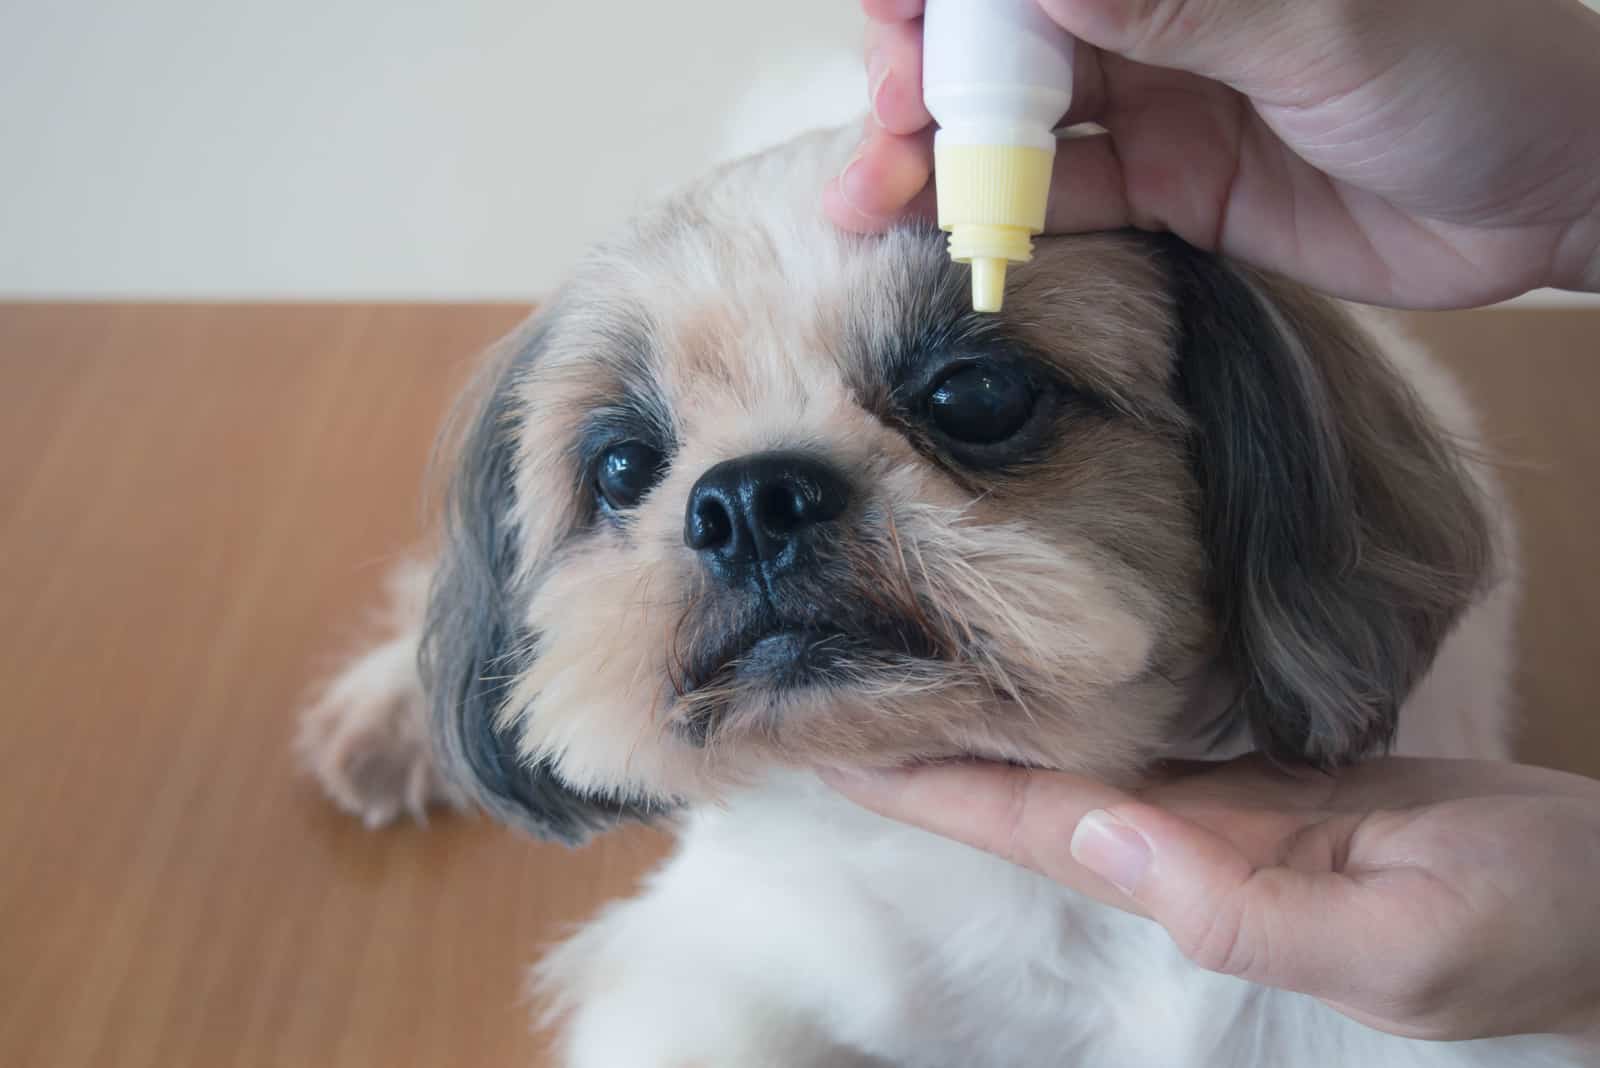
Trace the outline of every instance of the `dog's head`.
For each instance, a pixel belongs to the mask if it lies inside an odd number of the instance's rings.
[[[425,660],[445,762],[490,808],[543,834],[573,840],[624,813],[714,793],[773,766],[884,764],[967,755],[1115,776],[1240,728],[1275,757],[1330,766],[1382,745],[1395,729],[1396,709],[1484,578],[1490,539],[1469,475],[1406,385],[1336,305],[1168,240],[1122,235],[1040,240],[1034,262],[1014,271],[1003,315],[971,313],[965,268],[950,265],[941,234],[912,226],[875,239],[839,234],[820,217],[815,190],[837,160],[837,140],[818,136],[723,170],[599,250],[492,364],[460,433],[445,550],[432,597]]]

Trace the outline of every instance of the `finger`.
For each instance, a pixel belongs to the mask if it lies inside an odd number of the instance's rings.
[[[924,8],[924,0],[862,0],[862,9],[867,18],[879,22],[891,22],[920,17]]]
[[[929,181],[902,210],[897,221],[918,219],[933,223],[937,216],[936,190],[934,181]]]
[[[1133,225],[1121,162],[1111,136],[1106,133],[1065,136],[1058,142],[1045,221],[1045,233],[1065,234],[1117,229]]]
[[[874,118],[881,127],[894,133],[911,135],[933,121],[923,102],[922,83],[922,24],[920,18],[907,21],[869,25],[867,45],[867,68],[870,106]]]
[[[1238,167],[1244,110],[1238,94],[1219,84],[1186,73],[1160,70],[1107,54],[1099,58],[1100,88],[1105,97],[1098,121],[1105,133],[1064,139],[1059,145],[1046,221],[1047,232],[1077,232],[1131,227],[1156,232],[1171,231],[1204,249],[1216,247],[1222,205]]]
[[[902,217],[928,183],[932,170],[931,130],[910,136],[892,134],[872,126],[862,144],[838,176],[825,187],[823,197],[825,212],[842,229],[863,233],[882,232]]]
[[[1125,802],[1085,815],[1073,835],[1071,847],[1075,860],[1123,890],[1142,912],[1162,925],[1187,957],[1203,968],[1260,983],[1322,996],[1347,994],[1346,977],[1360,972],[1351,948],[1371,933],[1370,896],[1358,883],[1332,871],[1279,866],[1257,866],[1228,837],[1164,809],[1141,802]]]
[[[1113,787],[1060,773],[982,764],[956,764],[885,772],[829,772],[823,777],[853,801],[878,813],[973,846],[1029,868],[1104,903],[1151,918],[1165,927],[1183,953],[1203,967],[1262,983],[1322,996],[1348,996],[1346,976],[1361,974],[1352,951],[1372,929],[1372,908],[1359,884],[1331,871],[1332,861],[1359,823],[1345,820],[1318,844],[1319,862],[1301,856],[1283,867],[1260,860],[1261,842],[1249,854],[1229,836],[1237,829],[1225,809],[1211,808],[1208,826],[1138,800]],[[1307,826],[1302,818],[1278,818],[1272,853],[1283,853],[1284,829]]]
[[[1101,55],[1097,49],[1078,42],[1074,49],[1072,96],[1068,110],[1056,125],[1058,129],[1082,123],[1097,122],[1102,118],[1107,104],[1107,87]]]
[[[1070,131],[1058,142],[1045,232],[1070,233],[1131,227],[1157,231],[1171,230],[1202,246],[1215,240],[1216,198],[1231,171],[1240,113],[1237,95],[1224,87],[1189,74],[1159,69],[1080,47],[1079,54],[1093,57],[1092,65],[1080,65],[1085,79],[1069,117],[1094,122],[1098,126]]]
[[[1101,877],[1086,870],[1073,860],[1068,848],[1075,826],[1085,813],[1131,799],[1127,793],[1101,783],[1064,774],[983,763],[956,763],[916,768],[866,772],[825,771],[823,778],[855,803],[890,818],[966,844],[1028,868],[1104,902],[1125,909],[1134,908],[1129,899]]]

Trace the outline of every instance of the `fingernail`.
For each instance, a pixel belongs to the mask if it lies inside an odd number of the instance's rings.
[[[1070,853],[1077,862],[1132,896],[1150,865],[1152,852],[1146,839],[1131,826],[1105,810],[1093,810],[1081,818],[1071,838]]]
[[[874,120],[881,128],[883,124],[878,109],[878,98],[892,70],[880,52],[875,51],[868,57],[867,74],[869,89],[869,106]]]
[[[875,220],[882,217],[875,213],[867,211],[860,207],[861,194],[865,191],[859,188],[860,176],[856,169],[863,157],[859,148],[840,172],[837,181],[840,198],[855,212],[862,217]]]

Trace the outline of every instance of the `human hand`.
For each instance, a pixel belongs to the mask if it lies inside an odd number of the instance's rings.
[[[1289,775],[1254,757],[1222,764],[1184,766],[1135,794],[1066,774],[993,765],[956,764],[883,772],[830,772],[825,778],[862,806],[1001,856],[1112,906],[1149,917],[1167,929],[1181,951],[1200,967],[1311,995],[1368,1026],[1412,1038],[1457,1039],[1540,1032],[1600,1036],[1600,781],[1532,767],[1484,761],[1383,758],[1329,775]]]
[[[1046,231],[1064,233],[1125,227],[1171,231],[1195,246],[1230,254],[1342,297],[1397,306],[1447,307],[1483,304],[1543,286],[1600,291],[1600,83],[1600,17],[1573,0],[1300,0],[1039,0],[1043,9],[1079,40],[1074,101],[1063,123],[1095,122],[1108,132],[1060,142]],[[839,226],[863,232],[879,231],[906,214],[931,216],[931,120],[921,97],[921,0],[861,0],[869,17],[868,72],[873,113],[858,154],[824,193],[825,208]]]

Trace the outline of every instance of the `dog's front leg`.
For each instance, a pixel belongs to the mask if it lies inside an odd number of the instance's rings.
[[[905,1022],[900,994],[903,975],[881,944],[882,931],[848,901],[831,911],[801,888],[755,878],[740,858],[722,855],[690,837],[682,852],[651,878],[640,897],[613,905],[571,939],[549,954],[535,972],[535,988],[548,1007],[545,1023],[560,1025],[564,1068],[889,1068],[898,1062],[884,1053]]]
[[[420,820],[429,805],[463,803],[440,773],[428,739],[427,707],[418,667],[418,649],[423,625],[429,570],[418,563],[407,563],[391,575],[385,638],[351,659],[325,687],[303,715],[298,743],[302,758],[332,800],[374,828],[407,813]]]

